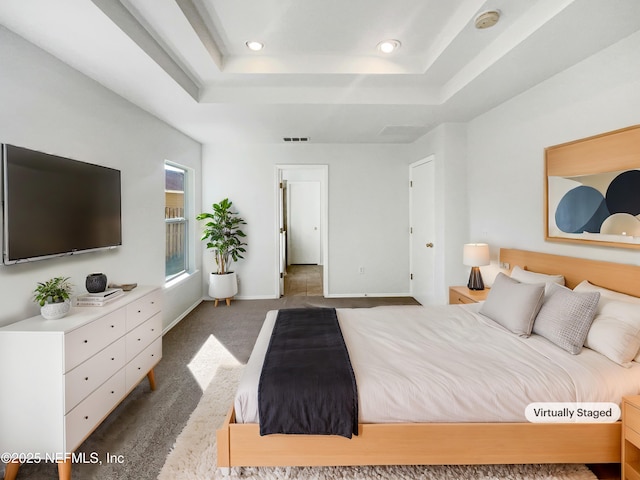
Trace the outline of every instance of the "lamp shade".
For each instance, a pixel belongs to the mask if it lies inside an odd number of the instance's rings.
[[[489,265],[490,263],[490,256],[488,244],[482,243],[475,243],[471,244],[465,244],[463,251],[463,265],[475,267]]]

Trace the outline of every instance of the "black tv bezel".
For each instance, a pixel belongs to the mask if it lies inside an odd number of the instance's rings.
[[[68,157],[45,152],[22,146],[6,143],[0,143],[0,173],[2,177],[2,203],[1,207],[2,219],[2,265],[14,265],[49,259],[115,249],[122,246],[122,179],[121,170],[88,162],[85,162]],[[15,259],[10,259],[9,245],[8,241],[9,235],[8,210],[9,207],[8,202],[7,147],[14,147],[34,152],[40,154],[55,157],[58,159],[82,163],[118,172],[120,180],[120,209],[119,213],[120,225],[120,238],[119,242],[112,245],[79,249],[59,253],[40,255],[32,257]]]

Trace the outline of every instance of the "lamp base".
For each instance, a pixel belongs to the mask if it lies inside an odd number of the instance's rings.
[[[485,288],[479,267],[472,267],[469,278],[467,287],[471,290],[484,290]]]

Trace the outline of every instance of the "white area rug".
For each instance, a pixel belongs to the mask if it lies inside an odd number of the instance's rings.
[[[177,439],[159,475],[158,480],[216,480],[240,478],[250,480],[310,479],[315,480],[376,480],[387,479],[410,480],[462,480],[466,479],[499,480],[505,479],[522,480],[592,480],[597,478],[585,465],[497,465],[475,466],[438,466],[346,467],[232,468],[229,476],[224,476],[216,467],[216,438],[215,431],[223,422],[232,400],[243,367],[212,336],[189,366],[195,377],[206,390],[184,429]]]

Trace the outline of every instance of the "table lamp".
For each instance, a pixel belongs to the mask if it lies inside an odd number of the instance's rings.
[[[482,243],[474,243],[470,244],[465,244],[463,251],[463,264],[467,266],[472,266],[467,287],[472,290],[484,290],[484,284],[479,267],[491,264],[490,263],[490,256],[488,244]]]

